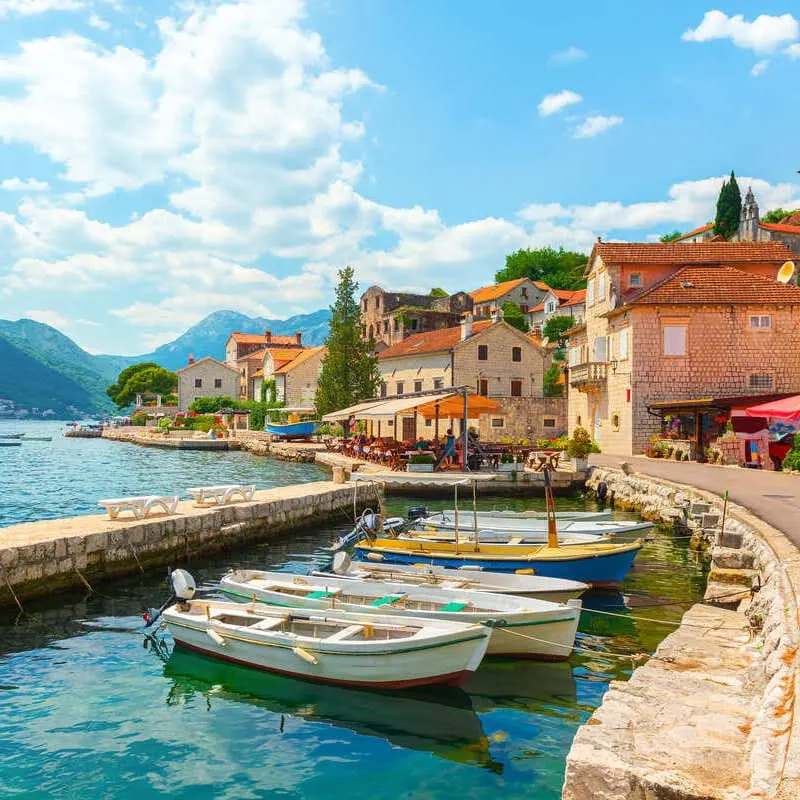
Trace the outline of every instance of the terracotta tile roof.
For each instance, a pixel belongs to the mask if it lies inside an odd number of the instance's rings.
[[[262,358],[268,351],[276,364],[279,361],[285,364],[299,357],[302,353],[306,352],[307,348],[296,348],[273,347],[269,348],[265,348],[262,352]]]
[[[800,236],[800,225],[794,224],[788,224],[784,223],[760,223],[761,228],[772,231],[792,234]]]
[[[258,344],[267,345],[267,340],[265,334],[247,334],[236,331],[231,334],[231,338],[238,343],[247,344]],[[291,336],[271,335],[270,345],[296,345],[296,336]]]
[[[678,242],[684,241],[686,239],[699,234],[704,233],[713,229],[715,223],[711,222],[706,224],[684,234],[673,241]]]
[[[629,301],[628,305],[716,305],[742,304],[747,305],[770,304],[800,304],[800,287],[784,284],[763,276],[726,266],[689,266],[681,269],[643,292],[637,297]]]
[[[582,289],[571,292],[571,297],[565,302],[561,303],[562,306],[571,306],[585,304],[586,300],[586,290]]]
[[[538,288],[543,291],[552,291],[556,292],[561,290],[553,290],[549,285],[542,281],[533,281],[534,285]]]
[[[544,303],[541,303],[536,306],[531,309],[530,309],[529,313],[533,313],[541,311],[544,311]]]
[[[451,350],[461,339],[461,325],[412,335],[402,341],[378,353],[378,359],[383,359],[417,354],[438,352]],[[480,332],[492,324],[491,320],[473,321],[473,335]]]
[[[221,367],[228,369],[237,375],[239,374],[238,370],[223,362],[210,356],[207,356],[190,363],[179,369],[175,370],[176,373],[180,373],[194,368],[199,364],[206,362],[212,362]]]
[[[782,220],[780,224],[789,225],[800,226],[800,210],[797,210]]]
[[[264,368],[257,370],[253,373],[251,377],[255,378],[259,378],[259,377],[263,378],[264,374],[263,369]]]
[[[261,349],[248,353],[242,356],[237,359],[238,362],[242,362],[252,360],[263,360],[263,359],[267,351],[266,347]]]
[[[782,242],[724,242],[680,243],[611,243],[599,242],[595,244],[593,252],[599,255],[605,264],[668,264],[681,265],[704,264],[730,264],[757,262],[769,262],[782,263],[793,258],[795,254]]]
[[[278,373],[284,374],[292,370],[312,357],[327,349],[325,345],[306,349],[302,351],[293,359],[285,363],[274,371]],[[282,351],[276,351],[276,353],[280,353]]]
[[[521,278],[516,280],[506,281],[495,285],[483,287],[468,293],[474,302],[478,303],[497,299],[529,280],[528,278]],[[547,288],[546,284],[541,285]]]

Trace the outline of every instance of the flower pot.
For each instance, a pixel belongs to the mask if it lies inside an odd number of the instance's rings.
[[[575,466],[576,471],[582,471],[588,469],[588,457],[575,457],[572,459]]]
[[[524,465],[520,463],[513,463],[500,463],[498,466],[498,471],[503,472],[509,472],[507,473],[522,471]]]
[[[406,469],[407,472],[411,472],[432,473],[434,470],[434,464],[407,464]]]

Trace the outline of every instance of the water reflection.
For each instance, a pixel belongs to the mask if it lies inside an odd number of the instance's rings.
[[[275,714],[273,734],[283,733],[283,714],[348,729],[358,734],[385,740],[395,746],[430,753],[444,759],[485,768],[497,773],[502,773],[502,765],[492,759],[487,738],[469,697],[464,691],[443,688],[387,693],[322,685],[257,671],[175,648],[164,665],[164,676],[170,682],[165,704],[172,706],[181,705],[199,696],[204,699],[208,711],[213,712],[216,702],[245,703]]]

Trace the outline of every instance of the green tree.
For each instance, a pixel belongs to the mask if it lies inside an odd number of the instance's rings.
[[[761,221],[772,224],[780,223],[787,217],[797,212],[797,210],[792,211],[779,208],[769,211],[761,217]]]
[[[554,364],[545,372],[543,379],[543,393],[545,397],[559,397],[563,396],[564,388],[564,384],[560,382],[561,371],[558,365]]]
[[[430,290],[429,295],[433,297],[442,298],[450,296],[445,290],[439,287],[435,287]]]
[[[564,339],[564,333],[575,325],[573,317],[565,315],[551,316],[544,324],[542,332],[543,337],[547,337],[552,342],[558,342]]]
[[[516,303],[510,302],[504,302],[501,307],[504,321],[523,332],[527,332],[529,328],[527,320],[520,308]]]
[[[659,241],[663,243],[667,243],[672,242],[679,238],[683,235],[679,230],[676,229],[671,232],[663,234],[659,237]]]
[[[119,375],[116,382],[107,388],[106,392],[119,409],[125,408],[133,402],[137,394],[155,394],[168,395],[176,389],[178,381],[176,374],[167,370],[152,362],[145,362],[125,368]]]
[[[732,170],[730,180],[724,182],[719,195],[717,203],[714,230],[714,234],[729,239],[736,233],[740,224],[742,203],[740,190],[733,171]]]
[[[542,281],[553,287],[563,289],[579,289],[585,286],[583,274],[588,258],[585,254],[562,249],[558,250],[548,247],[534,250],[521,249],[506,256],[505,267],[494,274],[497,283],[524,277],[537,281]]]
[[[354,270],[349,266],[339,270],[339,281],[331,311],[329,334],[325,342],[328,349],[322,365],[315,401],[316,411],[320,415],[352,405],[362,400],[374,397],[379,380],[378,359],[373,355],[374,341],[362,341],[360,334],[360,304],[358,298],[358,284],[354,281]]]

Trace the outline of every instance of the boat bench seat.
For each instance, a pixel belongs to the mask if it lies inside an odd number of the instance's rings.
[[[247,502],[252,501],[255,490],[255,485],[251,484],[232,484],[228,485],[211,486],[192,488],[188,488],[187,492],[192,495],[196,503],[201,505],[207,503],[222,505],[232,502],[234,496],[238,495],[242,500]]]
[[[469,602],[451,601],[439,609],[440,612],[457,612],[461,611],[469,605]]]
[[[98,505],[106,509],[110,520],[117,519],[122,511],[130,510],[136,519],[144,519],[154,508],[159,507],[168,515],[175,513],[179,500],[178,495],[167,496],[149,495],[121,498],[99,500]]]
[[[364,629],[363,625],[354,624],[338,631],[325,639],[325,641],[340,641],[351,637],[359,633]]]
[[[265,619],[253,625],[252,628],[259,630],[269,630],[278,627],[286,621],[287,621],[288,617],[281,617],[279,618],[271,618]]]
[[[323,599],[329,597],[334,597],[340,593],[341,589],[337,587],[327,590],[317,590],[312,592],[305,597],[308,599]]]
[[[405,594],[394,594],[375,599],[369,604],[374,607],[378,607],[391,604],[396,602],[406,596]]]

